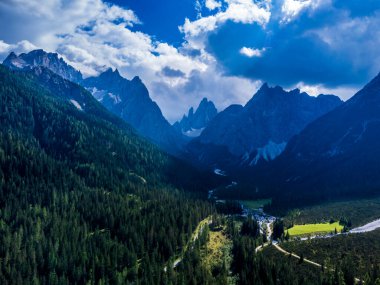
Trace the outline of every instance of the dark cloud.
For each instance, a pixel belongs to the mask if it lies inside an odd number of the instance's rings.
[[[185,73],[179,70],[173,69],[167,66],[162,69],[161,74],[167,77],[185,77]]]
[[[333,1],[332,5],[326,5],[319,9],[302,11],[294,20],[286,24],[281,23],[281,15],[280,6],[273,9],[271,21],[265,29],[256,24],[246,25],[229,22],[212,34],[208,40],[208,51],[214,55],[225,69],[226,73],[266,81],[272,84],[279,84],[285,87],[294,85],[300,82],[307,84],[321,84],[327,87],[348,86],[360,85],[366,82],[380,70],[380,55],[375,47],[379,45],[380,41],[377,27],[380,21],[376,10],[380,9],[380,1]],[[262,56],[249,58],[244,56],[239,52],[242,47],[257,49],[266,48]]]

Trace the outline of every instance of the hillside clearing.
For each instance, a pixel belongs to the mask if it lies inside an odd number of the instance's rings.
[[[335,230],[339,233],[343,230],[343,226],[338,223],[340,222],[336,222],[332,223],[320,223],[314,224],[296,225],[291,228],[287,229],[290,236],[300,236],[314,234],[319,234],[335,232]]]

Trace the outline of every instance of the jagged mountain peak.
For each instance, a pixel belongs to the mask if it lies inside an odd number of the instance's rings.
[[[38,66],[42,66],[47,68],[66,79],[76,83],[80,83],[83,79],[82,74],[77,70],[71,66],[66,63],[57,53],[50,53],[45,51],[41,49],[37,49],[32,51],[28,53],[22,53],[18,56],[12,51],[8,56],[2,63],[12,69],[30,69]]]
[[[142,83],[142,80],[139,76],[135,76],[132,80],[132,82],[135,82]]]
[[[11,52],[10,53],[4,61],[5,61],[17,58],[17,56],[13,51]]]
[[[197,111],[201,110],[203,108],[209,108],[216,109],[215,105],[214,104],[211,100],[209,101],[205,96],[201,101],[199,105],[198,106]]]
[[[213,103],[210,101],[205,97],[201,100],[200,105],[205,104],[209,102]]]
[[[183,139],[165,119],[159,107],[149,96],[149,92],[140,77],[136,76],[131,80],[124,78],[117,69],[114,70],[110,68],[95,77],[91,77],[84,80],[84,86],[93,92],[94,97],[98,99],[107,109],[129,123],[142,135],[150,139],[167,151],[174,153],[178,153],[184,143]]]
[[[197,109],[196,108],[195,112],[193,107],[190,108],[187,115],[184,115],[181,121],[174,124],[175,128],[180,132],[188,136],[192,137],[199,136],[202,131],[217,114],[217,110],[213,102],[208,100],[207,98],[203,98],[200,102]]]
[[[101,78],[112,78],[110,79],[120,78],[122,77],[119,72],[118,69],[113,70],[110,66],[109,68],[107,68],[104,72],[100,73],[98,77]]]
[[[229,153],[225,156],[235,156],[235,163],[256,164],[261,159],[272,159],[283,151],[287,143],[293,136],[297,134],[308,124],[320,116],[339,106],[342,102],[338,97],[334,96],[329,97],[325,96],[319,98],[310,96],[306,93],[302,92],[298,89],[287,91],[280,86],[270,87],[266,82],[262,86],[252,98],[244,107],[240,106],[232,106],[219,113],[212,122],[202,133],[198,139],[197,149],[194,152],[204,159],[204,153],[202,153],[202,144],[206,150],[213,146],[218,146],[227,149]],[[212,164],[219,163],[216,161],[208,161]]]

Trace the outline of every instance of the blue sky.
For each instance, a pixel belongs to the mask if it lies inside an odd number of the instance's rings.
[[[153,99],[158,103],[166,117],[172,122],[179,118],[192,106],[196,106],[203,97],[207,97],[215,102],[219,111],[232,103],[245,104],[264,81],[272,85],[280,85],[287,89],[298,88],[313,95],[324,93],[337,94],[345,100],[380,71],[380,0],[180,0],[123,0],[105,2],[101,0],[44,0],[43,6],[39,0],[5,0],[0,2],[0,26],[5,28],[0,28],[0,59],[5,57],[12,50],[18,53],[40,48],[50,51],[57,52],[86,76],[96,75],[107,67],[118,68],[125,77],[131,78],[138,74],[146,84]]]
[[[182,0],[178,1],[168,0],[120,0],[116,1],[108,1],[109,3],[113,3],[122,7],[133,10],[139,18],[143,24],[138,29],[153,36],[157,39],[163,41],[168,42],[176,46],[180,46],[183,41],[183,34],[179,31],[178,27],[183,24],[185,18],[187,17],[193,19],[197,18],[197,13],[194,0]]]

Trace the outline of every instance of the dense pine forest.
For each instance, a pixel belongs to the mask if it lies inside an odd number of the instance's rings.
[[[0,261],[0,284],[124,284],[129,282],[143,284],[159,284],[165,262],[185,244],[198,222],[214,210],[211,205],[197,198],[200,194],[184,194],[183,190],[197,190],[201,193],[204,189],[195,189],[176,182],[184,181],[175,176],[174,168],[181,175],[181,165],[136,135],[132,129],[116,119],[106,120],[78,110],[67,101],[41,86],[33,73],[20,74],[12,72],[0,65],[1,126],[0,139]],[[184,166],[182,170],[191,177],[191,167]],[[60,79],[51,82],[60,84]]]

